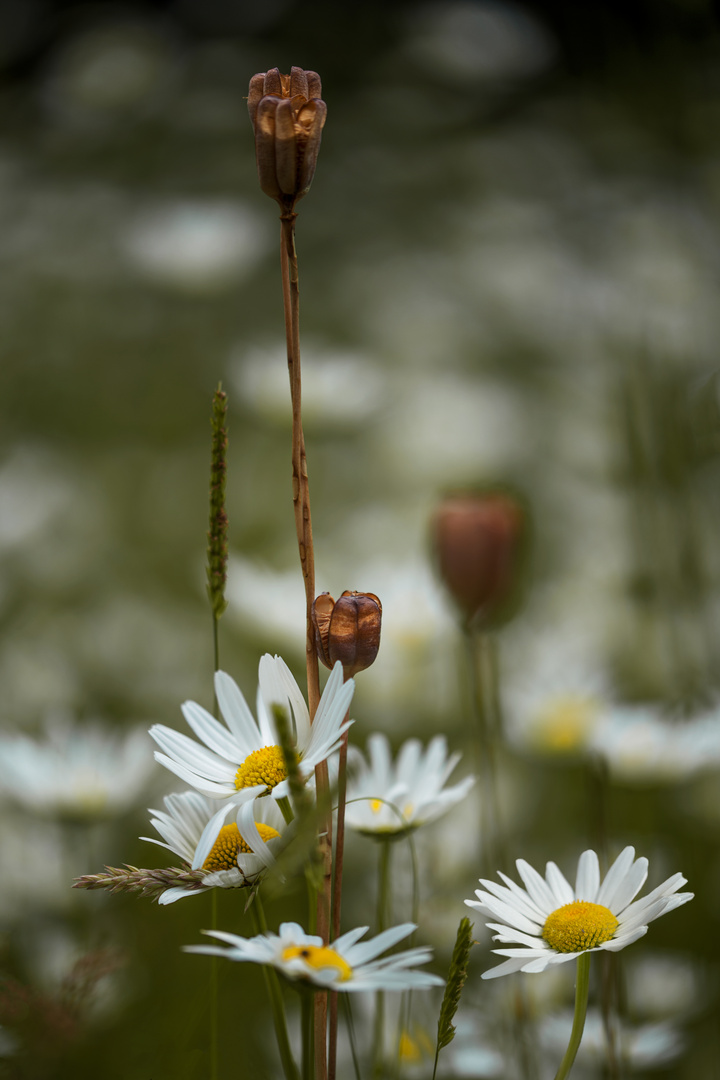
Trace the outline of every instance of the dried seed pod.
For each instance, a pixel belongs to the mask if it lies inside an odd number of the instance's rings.
[[[309,191],[314,173],[328,107],[321,98],[321,81],[317,73],[293,67],[289,76],[281,74],[277,68],[253,76],[249,85],[248,108],[255,135],[257,166],[261,189],[278,202],[284,212],[292,213],[295,203]]]
[[[319,595],[313,603],[312,616],[318,658],[330,669],[339,660],[342,664],[345,679],[370,666],[376,658],[380,642],[382,606],[378,597],[371,593],[344,591],[336,602],[327,592]]]
[[[485,628],[504,622],[513,614],[521,583],[527,550],[528,524],[525,508],[517,497],[507,492],[497,490],[483,493],[461,494],[446,498],[436,510],[431,523],[431,538],[440,577],[459,609],[465,624]]]

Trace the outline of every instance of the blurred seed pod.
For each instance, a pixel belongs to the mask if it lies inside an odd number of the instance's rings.
[[[519,604],[526,569],[529,535],[529,521],[525,506],[517,496],[507,491],[494,489],[486,492],[466,493],[449,496],[442,501],[431,519],[431,542],[439,576],[457,606],[465,626],[486,629],[494,628],[508,621],[515,613]]]
[[[312,614],[317,656],[329,669],[338,661],[342,662],[345,680],[370,666],[376,659],[380,642],[382,606],[378,597],[371,593],[344,591],[336,602],[327,592],[320,594],[313,603]]]
[[[321,80],[317,73],[292,66],[290,75],[282,75],[277,68],[254,75],[249,83],[248,108],[255,135],[257,166],[261,189],[278,202],[284,212],[292,212],[295,203],[308,192],[314,175],[327,108],[321,97]]]

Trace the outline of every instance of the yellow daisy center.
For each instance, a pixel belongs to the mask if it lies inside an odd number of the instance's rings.
[[[282,961],[289,961],[299,958],[316,970],[327,968],[333,968],[338,971],[341,981],[348,981],[352,976],[352,968],[339,953],[329,947],[309,945],[287,946],[282,952]]]
[[[541,936],[555,950],[562,953],[588,950],[612,938],[619,924],[617,919],[607,907],[582,900],[576,900],[552,912],[545,922]]]
[[[265,785],[268,791],[274,787],[287,777],[287,772],[281,748],[277,746],[269,746],[253,751],[238,768],[235,779],[235,785],[237,790],[258,785]]]
[[[401,1031],[398,1048],[398,1055],[402,1063],[410,1065],[419,1064],[424,1058],[433,1055],[434,1047],[425,1030],[415,1028],[412,1033],[405,1029]]]
[[[583,745],[597,713],[597,705],[593,700],[577,695],[566,695],[547,703],[539,712],[537,718],[536,740],[540,748],[551,752],[562,753],[576,750]]]
[[[231,823],[221,828],[214,845],[202,866],[202,870],[210,872],[222,870],[229,870],[237,866],[237,857],[239,853],[251,854],[252,850],[239,832],[237,824]],[[280,835],[278,831],[262,822],[255,822],[256,826],[261,837],[264,842]]]

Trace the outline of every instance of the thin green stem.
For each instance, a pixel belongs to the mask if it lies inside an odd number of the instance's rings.
[[[588,1000],[590,964],[591,955],[589,951],[583,953],[578,957],[576,975],[576,994],[573,1024],[569,1043],[566,1052],[554,1080],[565,1080],[569,1075],[580,1045],[584,1029]]]
[[[212,614],[213,634],[213,669],[215,673],[219,670],[219,620],[217,615],[214,611]],[[219,717],[219,707],[213,679],[213,714],[217,720]]]
[[[390,895],[390,866],[391,842],[383,839],[380,843],[376,929],[378,934],[386,929],[389,919]],[[376,1004],[374,1030],[374,1044],[373,1077],[378,1077],[382,1075],[384,1048],[384,1010],[385,994],[379,990],[376,994]]]
[[[218,1080],[219,1074],[219,1057],[218,1050],[219,1030],[218,1017],[219,995],[218,986],[219,976],[218,971],[219,957],[211,956],[210,985],[210,1070],[211,1080]],[[211,926],[213,930],[217,929],[217,889],[211,889]]]
[[[262,969],[272,1011],[277,1043],[286,1080],[300,1080],[300,1076],[290,1048],[283,998],[278,976],[272,967],[263,965]],[[250,908],[257,933],[267,933],[267,927],[263,908],[257,890]]]
[[[300,989],[301,1003],[302,1029],[302,1080],[314,1080],[314,1035],[315,1031],[314,1016],[314,1002],[315,994],[306,988]]]
[[[286,824],[290,824],[294,819],[294,814],[288,797],[278,798],[277,803]]]
[[[346,1023],[350,1044],[352,1057],[356,1080],[361,1080],[361,1075],[353,1020],[351,1007],[350,996],[347,992],[341,995],[345,1013]]]
[[[348,734],[346,730],[340,749],[337,794],[337,812],[331,900],[331,925],[330,940],[335,941],[340,935],[345,825],[345,810],[347,787],[347,762]],[[338,992],[334,991],[329,993],[328,1075],[328,1080],[336,1080],[337,1055],[338,1007]],[[350,719],[348,713],[345,720]]]
[[[497,791],[497,766],[495,752],[495,729],[498,723],[494,716],[498,693],[497,688],[492,685],[496,671],[494,663],[486,663],[486,635],[469,627],[464,634],[467,676],[469,681],[470,707],[475,726],[476,736],[474,740],[478,775],[480,783],[481,813],[483,830],[480,860],[488,875],[497,869],[499,852],[502,847],[500,816]]]

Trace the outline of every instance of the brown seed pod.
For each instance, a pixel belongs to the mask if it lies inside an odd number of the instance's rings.
[[[345,680],[370,666],[376,658],[380,642],[382,606],[378,597],[371,593],[344,591],[336,602],[327,592],[319,595],[313,603],[312,614],[317,656],[329,669],[338,661],[342,662]]]
[[[248,108],[255,135],[257,166],[261,189],[277,201],[284,212],[292,212],[295,204],[309,189],[314,175],[327,108],[321,97],[321,81],[317,73],[293,67],[289,76],[281,74],[277,68],[253,76],[249,85]]]
[[[527,548],[528,523],[525,508],[517,497],[507,492],[498,490],[449,496],[440,504],[431,521],[431,538],[439,575],[456,604],[466,624],[486,628],[504,621],[513,613],[523,573]]]

